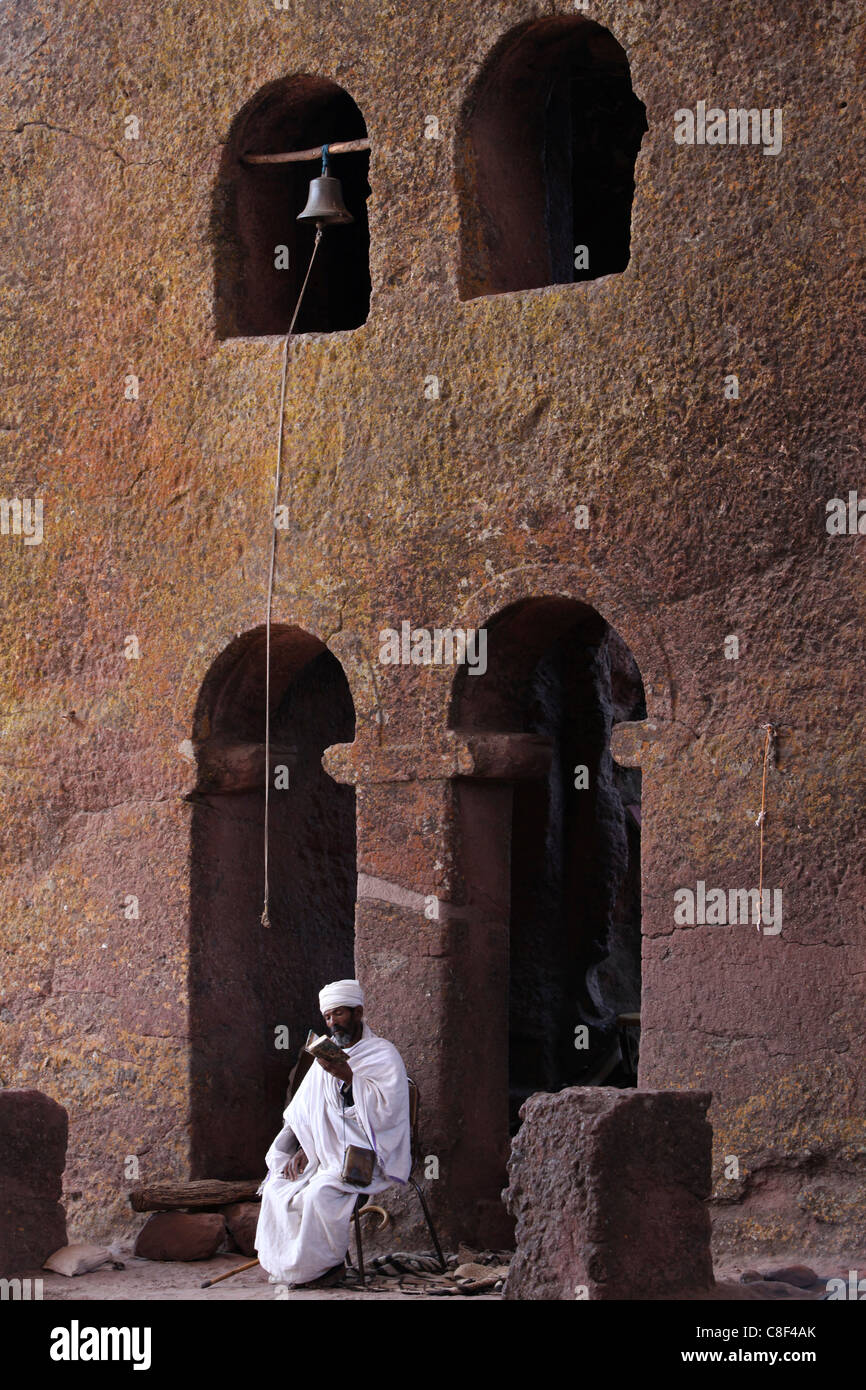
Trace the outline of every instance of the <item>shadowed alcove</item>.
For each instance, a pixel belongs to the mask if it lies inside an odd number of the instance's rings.
[[[198,763],[198,783],[192,795],[190,993],[192,1177],[251,1177],[262,1171],[265,1152],[280,1126],[288,1072],[308,1028],[319,1023],[317,995],[323,981],[354,975],[354,908],[356,893],[355,789],[332,781],[320,764],[325,747],[354,739],[354,707],[342,666],[319,639],[296,627],[274,626],[271,639],[270,928],[262,927],[264,806],[265,630],[259,628],[240,637],[216,660],[203,683],[195,715],[194,741]],[[288,1047],[278,1047],[280,1027],[288,1029]]]
[[[474,920],[502,923],[508,962],[507,1060],[510,1130],[516,1129],[518,1108],[529,1094],[580,1084],[635,1085],[636,1077],[617,1017],[640,1010],[640,771],[615,765],[609,747],[613,723],[646,717],[641,675],[628,647],[595,609],[569,598],[541,597],[518,602],[488,621],[487,673],[476,677],[463,668],[456,679],[449,723],[466,737],[499,734],[497,777],[456,779],[463,877]],[[495,1007],[484,1018],[506,1019]],[[496,1073],[504,1077],[504,1055]]]
[[[592,279],[624,270],[629,261],[635,162],[647,124],[645,107],[632,90],[628,57],[609,31],[584,17],[552,16],[532,20],[512,30],[497,44],[468,93],[462,111],[456,150],[457,186],[461,220],[460,299]]]
[[[310,180],[320,173],[320,160],[264,165],[245,165],[241,156],[284,153],[367,137],[366,125],[358,107],[346,91],[326,78],[301,74],[268,84],[246,105],[233,122],[220,165],[211,220],[211,237],[214,250],[215,325],[218,338],[286,333],[313,248],[315,225],[296,220],[306,204]],[[370,301],[369,236],[367,213],[369,150],[334,155],[331,172],[340,179],[347,208],[355,220],[351,224],[326,228],[294,331],[324,333],[357,327],[366,321]],[[277,266],[277,247],[286,247],[288,268]]]

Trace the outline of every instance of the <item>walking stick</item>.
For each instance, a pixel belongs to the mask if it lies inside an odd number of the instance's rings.
[[[260,1261],[257,1258],[205,1281],[201,1285],[202,1288],[208,1288],[223,1280],[230,1278],[239,1273],[259,1265]]]

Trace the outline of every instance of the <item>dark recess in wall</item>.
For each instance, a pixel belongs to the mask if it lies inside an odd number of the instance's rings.
[[[609,746],[613,723],[647,716],[640,672],[626,644],[595,610],[571,600],[538,597],[503,611],[488,623],[488,670],[483,676],[456,680],[450,723],[464,731],[526,732],[545,736],[552,748],[551,768],[545,780],[515,780],[512,786],[509,937],[509,1107],[512,1133],[518,1124],[517,1111],[529,1094],[600,1080],[607,1085],[635,1085],[636,1077],[617,1061],[617,1014],[639,1012],[641,984],[640,823],[641,773],[614,765]],[[575,1028],[585,1023],[589,1031],[589,1047],[575,1048]],[[587,767],[588,786],[575,788],[575,768]],[[473,803],[474,815],[485,815],[484,791]]]
[[[629,262],[635,163],[647,125],[645,107],[633,93],[626,54],[608,31],[583,18],[558,17],[532,21],[510,32],[493,51],[464,102],[456,154],[461,230],[459,289],[461,299],[597,278],[624,270]],[[577,263],[576,247],[587,247],[588,264]]]
[[[296,628],[276,626],[272,631],[271,714],[272,761],[289,766],[289,787],[270,792],[269,826],[270,928],[262,927],[264,803],[264,632],[261,628],[236,640],[215,663],[202,688],[195,724],[200,779],[192,800],[190,942],[191,1164],[193,1177],[239,1178],[256,1176],[282,1118],[288,1074],[308,1028],[319,1025],[318,991],[326,980],[354,975],[354,911],[356,888],[355,788],[335,783],[320,765],[324,748],[354,738],[354,708],[342,666],[317,638]],[[289,1029],[289,1048],[277,1048],[275,1029],[281,1025]]]
[[[240,156],[316,148],[328,143],[367,137],[366,123],[354,101],[341,87],[325,79],[304,75],[270,84],[259,92],[236,118],[228,139],[217,182],[211,224],[214,253],[215,327],[219,339],[286,333],[313,248],[315,225],[295,220],[306,204],[310,181],[321,172],[321,160],[277,165],[244,165]],[[330,172],[341,180],[345,203],[355,219],[351,224],[326,228],[294,332],[323,333],[354,328],[366,322],[370,301],[369,234],[367,214],[369,151],[332,156]],[[275,267],[275,247],[288,247],[289,269]]]

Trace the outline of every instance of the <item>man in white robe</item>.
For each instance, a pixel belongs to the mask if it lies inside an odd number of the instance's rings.
[[[364,995],[357,980],[342,980],[327,986],[320,992],[319,1005],[329,1033],[347,1055],[347,1062],[315,1059],[284,1114],[285,1125],[265,1157],[269,1174],[259,1190],[262,1198],[255,1243],[261,1266],[269,1273],[270,1281],[296,1286],[339,1276],[348,1250],[351,1220],[356,1200],[361,1193],[377,1193],[394,1184],[406,1184],[412,1164],[407,1073],[395,1046],[374,1034],[363,1018]],[[355,1187],[341,1178],[345,1152],[350,1144],[375,1151],[373,1179],[365,1188]]]

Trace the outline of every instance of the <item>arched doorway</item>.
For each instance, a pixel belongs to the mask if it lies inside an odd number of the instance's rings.
[[[264,1155],[281,1121],[288,1071],[308,1028],[318,1023],[317,991],[324,981],[353,975],[356,883],[355,789],[335,783],[320,766],[322,753],[330,744],[353,741],[355,724],[353,702],[342,666],[319,639],[296,627],[276,625],[271,637],[270,929],[261,925],[263,888],[265,664],[265,628],[241,636],[217,659],[204,681],[196,710],[194,736],[198,765],[191,836],[190,1007],[192,1176],[197,1177],[252,1177],[263,1170]]]
[[[469,904],[483,920],[486,902],[495,916],[506,917],[508,969],[507,1054],[509,1131],[517,1129],[519,1105],[532,1093],[581,1084],[635,1085],[635,1027],[623,1024],[624,1016],[638,1014],[640,1006],[640,771],[616,766],[609,753],[612,724],[646,717],[641,675],[628,647],[596,610],[572,599],[540,596],[512,605],[487,622],[487,670],[477,677],[463,667],[456,679],[449,723],[464,736],[503,735],[496,779],[457,781],[457,797],[465,852],[462,867]],[[525,735],[536,736],[534,757],[527,759]],[[496,845],[483,843],[485,824]],[[516,750],[509,776],[508,746]],[[505,1021],[494,1005],[489,1017]],[[539,764],[538,748],[548,752]]]

